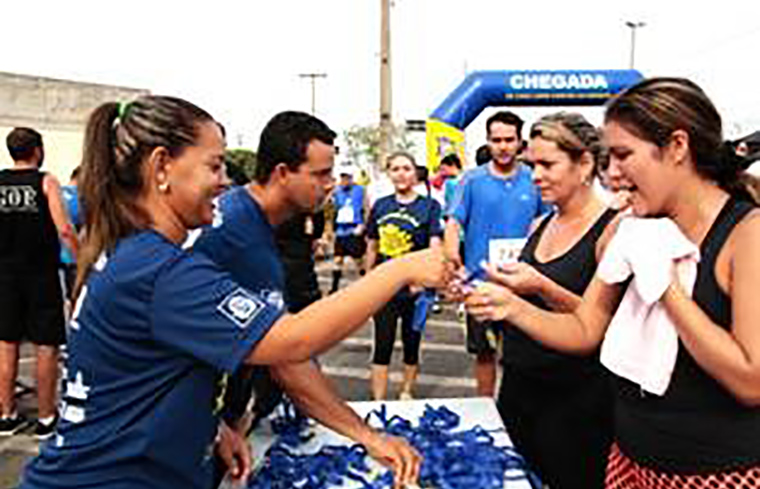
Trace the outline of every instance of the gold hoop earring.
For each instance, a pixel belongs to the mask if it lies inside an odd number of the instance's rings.
[[[169,183],[167,182],[163,182],[159,184],[158,187],[159,192],[164,193],[168,193],[169,187]]]

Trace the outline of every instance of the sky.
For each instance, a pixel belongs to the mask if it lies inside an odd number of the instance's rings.
[[[166,0],[131,0],[127,2],[72,0],[26,0],[3,3],[0,33],[0,71],[20,73],[134,87],[184,97],[206,109],[227,126],[231,146],[255,147],[265,122],[277,112],[289,109],[311,111],[311,85],[298,74],[313,72],[328,74],[316,84],[316,114],[340,133],[354,125],[374,124],[379,118],[380,0],[220,0],[197,2]],[[646,22],[636,33],[636,68],[646,76],[687,76],[704,88],[723,115],[725,136],[733,138],[760,128],[760,2],[753,0],[723,0],[716,2],[669,0],[641,0],[622,2],[615,0],[540,1],[468,0],[394,0],[391,15],[393,122],[426,118],[472,70],[575,69],[627,69],[631,42],[626,20]],[[482,114],[467,130],[468,154],[485,140],[484,119],[493,109]],[[553,108],[529,109],[515,109],[529,122]],[[601,120],[601,108],[581,110],[596,123]]]

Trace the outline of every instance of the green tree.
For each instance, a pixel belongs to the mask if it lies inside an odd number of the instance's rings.
[[[227,168],[227,173],[234,183],[239,184],[245,183],[245,181],[249,181],[253,178],[257,162],[256,153],[247,149],[227,149],[225,155],[225,161]]]
[[[378,124],[361,126],[357,125],[343,132],[344,140],[347,146],[346,153],[349,159],[355,162],[365,161],[376,168],[378,167],[378,163],[380,143],[380,128]],[[394,125],[391,130],[391,151],[404,150],[408,151],[414,148],[414,142],[409,138],[409,134],[405,125]]]

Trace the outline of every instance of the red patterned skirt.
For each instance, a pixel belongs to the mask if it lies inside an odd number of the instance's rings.
[[[760,489],[760,465],[739,470],[716,473],[695,475],[685,475],[664,473],[639,465],[621,452],[617,445],[612,446],[606,471],[605,489]]]

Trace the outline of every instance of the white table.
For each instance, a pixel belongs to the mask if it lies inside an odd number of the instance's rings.
[[[456,431],[467,430],[479,425],[487,430],[501,430],[493,433],[495,446],[512,446],[511,440],[505,430],[493,399],[487,398],[455,398],[451,399],[423,399],[404,401],[381,401],[353,402],[348,404],[363,418],[373,410],[379,409],[382,404],[386,404],[387,416],[400,415],[416,424],[417,420],[422,416],[426,405],[437,407],[444,405],[460,416],[460,424]],[[309,441],[299,446],[299,453],[313,453],[326,445],[353,445],[352,441],[319,424],[315,424],[312,428],[314,435]],[[255,468],[263,461],[265,453],[275,439],[268,421],[264,421],[260,427],[255,430],[250,439]],[[531,489],[529,482],[524,479],[505,482],[505,489]],[[383,470],[379,464],[369,459],[369,466],[379,470]],[[357,484],[341,486],[346,488],[361,487]],[[370,421],[373,426],[378,426],[375,419]]]

